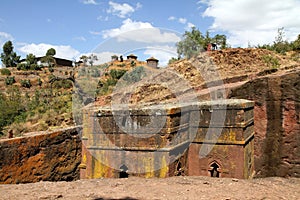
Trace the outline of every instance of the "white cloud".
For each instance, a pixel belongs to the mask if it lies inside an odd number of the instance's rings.
[[[117,28],[103,31],[103,38],[111,38],[116,37],[120,41],[128,41],[128,40],[147,43],[152,43],[156,42],[161,43],[176,42],[180,41],[180,37],[174,33],[170,32],[163,32],[161,29],[153,27],[150,23],[147,22],[133,21],[131,19],[127,19],[122,22],[121,28]]]
[[[138,2],[136,5],[136,10],[137,10],[141,8],[142,8],[142,4]]]
[[[169,60],[173,57],[177,57],[177,50],[175,46],[171,46],[165,45],[164,46],[160,46],[148,47],[147,48],[144,53],[144,54],[149,56],[150,57],[152,56],[159,60],[159,66],[167,66]]]
[[[103,17],[105,16],[99,16],[98,15],[97,20],[102,21],[108,21],[109,19],[109,17],[107,16]]]
[[[194,23],[188,22],[189,21],[185,18],[176,18],[175,16],[171,16],[167,19],[170,21],[177,21],[179,23],[186,25],[184,29],[187,30],[189,30],[196,25],[192,24]]]
[[[14,38],[8,33],[4,32],[0,32],[0,43],[1,49],[5,42],[6,42],[10,40],[11,41],[13,41]]]
[[[187,24],[187,28],[190,29],[193,27],[194,27],[196,26],[192,23],[188,22]]]
[[[79,37],[75,37],[72,39],[82,41],[86,41],[86,38],[82,36],[77,36]]]
[[[281,27],[285,27],[286,39],[290,40],[294,40],[300,31],[300,17],[299,13],[300,7],[300,1],[296,0],[287,0],[283,2],[282,0],[250,0],[202,0],[201,3],[207,4],[207,8],[202,15],[205,17],[211,17],[215,18],[211,27],[214,30],[221,30],[229,33],[229,37],[228,40],[231,45],[236,46],[247,46],[248,42],[255,45],[260,44],[271,43],[277,34],[277,29]]]
[[[167,19],[170,21],[172,21],[176,20],[176,17],[172,16],[171,16]]]
[[[72,59],[80,54],[80,52],[75,49],[74,50],[71,46],[59,45],[44,44],[44,43],[37,44],[31,43],[33,44],[27,44],[17,49],[21,52],[25,54],[33,53],[35,56],[44,56],[46,53],[48,49],[53,48],[56,50],[56,55],[54,56],[67,59]]]
[[[13,40],[12,34],[11,36],[9,33],[4,32],[0,32],[0,38],[6,40]]]
[[[114,1],[109,1],[109,6],[110,6],[108,10],[107,9],[107,13],[109,13],[113,15],[115,15],[121,18],[124,18],[128,16],[135,11],[135,8],[134,8],[128,4],[126,3],[121,4],[113,2]],[[136,5],[140,7],[142,5],[140,4]]]
[[[187,20],[186,18],[180,18],[179,17],[178,22],[182,24],[186,24]]]
[[[101,35],[102,33],[103,32],[90,31],[89,32],[90,34],[95,35]]]
[[[98,3],[94,0],[82,0],[83,5],[84,4],[88,4],[97,5]]]

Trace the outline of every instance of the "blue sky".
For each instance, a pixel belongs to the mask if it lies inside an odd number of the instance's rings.
[[[43,0],[2,0],[0,4],[0,46],[8,40],[12,40],[16,52],[24,58],[28,53],[33,53],[38,56],[44,55],[47,50],[52,47],[56,49],[58,57],[62,57],[70,59],[78,58],[81,54],[88,54],[92,52],[98,55],[100,63],[108,60],[112,54],[125,54],[130,52],[138,54],[140,58],[144,59],[153,55],[157,57],[164,63],[172,56],[176,55],[175,43],[179,41],[182,34],[194,26],[204,33],[209,30],[214,34],[219,33],[227,35],[229,44],[234,47],[270,43],[274,40],[278,27],[285,27],[287,41],[295,39],[300,32],[300,0],[197,0],[193,1],[175,0],[122,0],[53,0],[49,1]]]

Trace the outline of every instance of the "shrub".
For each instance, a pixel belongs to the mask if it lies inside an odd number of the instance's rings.
[[[135,61],[131,61],[130,65],[132,66],[130,67],[135,67],[136,65]]]
[[[127,65],[123,63],[124,64],[119,64],[116,66],[121,67],[125,67]]]
[[[141,67],[138,67],[134,69],[130,72],[126,73],[123,77],[123,80],[128,81],[126,82],[132,83],[140,81],[145,74],[144,67],[140,66]]]
[[[30,67],[31,70],[41,70],[41,66],[37,64],[31,64]]]
[[[10,70],[6,68],[2,68],[4,69],[1,69],[1,74],[4,75],[10,76],[11,74]]]
[[[28,79],[24,79],[26,80],[21,80],[21,86],[26,88],[30,88],[32,86],[30,80]]]
[[[49,81],[54,78],[56,77],[52,74],[51,73],[48,77],[48,79]]]
[[[38,79],[38,85],[41,86],[42,86],[42,82],[43,83],[41,79],[39,77]]]
[[[105,81],[106,82],[99,81],[97,87],[96,93],[99,94],[104,95],[110,92],[111,88],[116,85],[117,81],[118,80],[110,78]]]
[[[64,89],[69,89],[73,87],[72,81],[65,79],[57,81],[56,80],[53,84],[53,87],[59,89],[63,88]]]
[[[103,64],[99,66],[101,69],[105,69],[109,67],[110,66],[106,63],[104,64]]]
[[[17,64],[17,69],[20,70],[29,70],[30,68],[30,66],[26,63],[21,63]]]
[[[53,67],[49,67],[49,72],[53,73],[54,71]]]
[[[78,71],[78,75],[81,76],[85,76],[86,75],[86,71],[85,68],[80,68]]]
[[[128,71],[124,70],[118,70],[112,69],[110,72],[110,76],[114,79],[118,80],[119,79]]]
[[[93,77],[100,77],[101,74],[100,73],[98,69],[93,69],[91,75]]]
[[[263,56],[264,63],[265,62],[267,65],[268,66],[273,68],[277,68],[281,65],[280,64],[277,58],[274,57],[270,55],[267,55]]]
[[[15,83],[16,81],[15,82],[15,77],[13,76],[11,77],[7,77],[5,80],[5,84],[7,85],[11,85]]]

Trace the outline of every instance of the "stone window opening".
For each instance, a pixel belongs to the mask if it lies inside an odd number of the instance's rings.
[[[210,171],[210,176],[213,177],[219,178],[220,176],[220,169],[219,165],[215,162],[213,162],[210,166],[209,173]]]
[[[129,176],[128,171],[128,167],[127,166],[123,164],[120,168],[119,171],[119,178],[128,178]]]

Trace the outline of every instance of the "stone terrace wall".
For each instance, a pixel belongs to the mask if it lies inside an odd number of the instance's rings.
[[[80,137],[81,127],[73,127],[66,129],[59,130],[49,133],[47,132],[31,133],[24,137],[0,140],[0,183],[25,183],[43,181],[70,181],[79,179],[79,170],[78,166],[81,160],[81,141]]]

